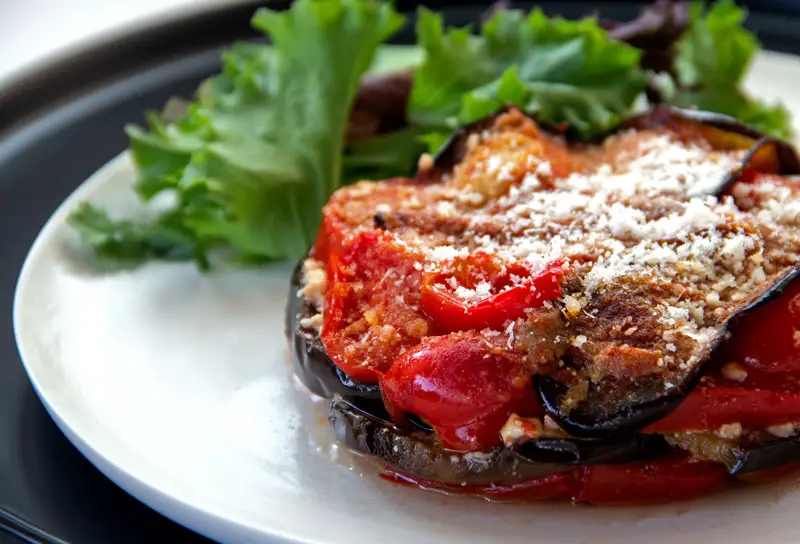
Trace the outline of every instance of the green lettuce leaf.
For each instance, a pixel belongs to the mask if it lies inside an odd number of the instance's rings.
[[[729,115],[753,126],[763,132],[781,138],[792,138],[792,132],[789,112],[781,103],[769,104],[749,96],[742,90],[741,85],[755,55],[760,47],[756,37],[742,26],[747,16],[745,9],[739,7],[731,0],[721,0],[707,10],[702,3],[694,3],[690,9],[690,25],[676,44],[677,52],[675,63],[677,82],[673,85],[662,86],[667,102],[680,107],[692,107]]]
[[[85,206],[70,218],[86,244],[107,259],[135,263],[148,258],[170,256],[192,256],[204,262],[210,249],[220,247],[234,250],[245,262],[301,257],[314,240],[321,217],[321,210],[331,193],[342,184],[343,141],[348,116],[362,75],[369,68],[377,47],[401,27],[404,20],[389,4],[373,0],[297,0],[288,11],[258,10],[251,23],[271,38],[272,46],[239,45],[223,54],[223,73],[204,83],[184,117],[167,125],[151,114],[148,131],[136,126],[127,127],[131,151],[140,178],[136,189],[145,201],[166,191],[176,195],[177,205],[152,224],[138,226],[128,221],[114,222],[100,210]]]
[[[93,249],[96,256],[113,268],[127,268],[137,266],[151,259],[168,260],[184,260],[195,259],[202,268],[207,268],[208,264],[202,253],[196,253],[198,245],[195,235],[183,223],[179,215],[173,214],[166,214],[153,224],[143,224],[126,220],[112,220],[106,212],[84,202],[70,217],[70,222],[78,231],[85,245]]]
[[[403,129],[353,143],[347,146],[343,156],[343,180],[345,184],[363,180],[377,180],[414,175],[419,157],[425,150],[425,145],[421,138],[420,130],[412,126]]]
[[[593,17],[577,21],[548,17],[538,8],[528,15],[516,10],[499,10],[482,26],[477,36],[468,28],[445,29],[440,15],[421,8],[417,28],[418,41],[427,55],[415,75],[409,110],[411,122],[433,133],[441,135],[494,111],[505,103],[513,103],[553,125],[565,123],[574,134],[583,138],[591,138],[612,128],[631,112],[634,102],[644,89],[647,77],[639,65],[641,52],[627,44],[611,40]],[[441,141],[441,136],[430,136],[429,142]]]

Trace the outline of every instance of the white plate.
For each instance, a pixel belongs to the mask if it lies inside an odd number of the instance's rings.
[[[696,501],[651,508],[610,509],[555,503],[526,505],[491,504],[479,499],[447,496],[395,486],[378,478],[375,466],[336,447],[326,422],[326,403],[314,398],[293,380],[282,321],[290,264],[253,271],[225,270],[202,275],[190,264],[150,264],[134,272],[98,274],[64,221],[78,203],[87,199],[127,214],[138,206],[130,190],[134,174],[127,156],[118,157],[79,188],[56,212],[33,245],[21,275],[15,300],[14,321],[19,348],[34,387],[55,421],[79,450],[113,481],[148,505],[194,530],[224,542],[316,542],[356,544],[382,542],[461,542],[591,543],[764,542],[799,542],[800,493],[795,482],[729,491]],[[800,99],[791,84],[800,80],[800,63],[796,57],[763,54],[753,72],[750,88],[767,98],[782,96],[800,124]]]

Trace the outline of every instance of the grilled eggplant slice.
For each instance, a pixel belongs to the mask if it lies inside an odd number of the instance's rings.
[[[361,409],[335,395],[331,403],[329,420],[337,439],[353,450],[370,456],[393,469],[415,477],[447,484],[464,485],[512,484],[568,470],[576,465],[622,463],[645,458],[665,451],[668,446],[661,436],[654,435],[638,435],[614,441],[597,441],[552,437],[526,441],[513,448],[499,446],[487,451],[459,453],[443,449],[433,433],[404,430],[382,418]]]
[[[800,458],[800,437],[794,437],[765,442],[734,450],[735,463],[727,468],[732,475],[743,474],[782,466],[798,462]]]
[[[654,107],[642,114],[631,118],[622,123],[614,132],[635,129],[652,129],[667,128],[698,131],[714,147],[722,150],[745,149],[749,150],[739,169],[720,181],[710,194],[719,195],[726,191],[746,167],[752,166],[763,172],[785,175],[800,175],[800,161],[793,146],[786,142],[765,136],[755,129],[728,116],[711,112],[676,108],[662,104]],[[463,159],[467,149],[467,142],[471,134],[478,134],[492,127],[498,117],[512,110],[514,106],[507,106],[488,116],[463,127],[437,152],[434,158],[434,167],[423,174],[423,181],[435,181],[448,172]],[[563,127],[549,126],[529,115],[539,126],[552,134],[564,135]]]
[[[562,380],[555,376],[538,376],[533,379],[536,391],[547,412],[570,434],[581,437],[601,438],[635,431],[666,416],[693,390],[719,348],[723,345],[732,326],[751,310],[779,296],[800,274],[799,268],[790,268],[741,306],[731,316],[701,348],[687,366],[686,372],[665,389],[662,381],[626,382],[615,382],[611,380],[588,384],[588,390],[583,391],[584,398],[574,407],[568,401],[570,390],[575,384],[570,381],[575,376],[568,373],[561,373]]]
[[[636,434],[613,440],[599,440],[545,436],[534,440],[523,441],[514,448],[522,456],[531,461],[542,463],[549,463],[579,465],[590,464],[611,464],[631,462],[662,453],[668,449],[668,445],[660,435]]]
[[[475,469],[475,459],[492,460],[493,466],[502,468],[522,462],[533,463],[528,479],[544,474],[542,466],[585,463],[600,459],[605,463],[636,459],[642,450],[652,451],[656,444],[634,434],[636,430],[669,414],[696,385],[709,362],[726,339],[730,327],[747,312],[779,294],[799,273],[787,258],[771,268],[769,279],[760,279],[741,292],[747,299],[726,299],[726,311],[707,328],[711,332],[682,350],[680,372],[674,368],[641,377],[622,368],[619,375],[595,375],[592,369],[580,376],[587,355],[575,338],[597,342],[600,348],[626,346],[619,338],[628,331],[620,329],[615,337],[599,329],[595,336],[589,323],[576,318],[554,333],[554,342],[562,342],[560,332],[575,336],[556,358],[566,363],[566,370],[535,378],[536,391],[550,415],[574,438],[532,440],[513,449],[501,448],[462,458],[445,453],[434,434],[422,424],[414,431],[403,430],[389,423],[382,411],[380,389],[375,385],[355,382],[332,363],[315,332],[300,326],[301,320],[314,312],[298,294],[301,268],[295,272],[287,317],[288,334],[293,338],[297,374],[314,392],[327,397],[338,395],[354,402],[333,401],[331,419],[338,437],[350,447],[379,458],[401,472],[444,482],[480,484],[482,476],[499,484],[498,474]],[[760,171],[788,174],[800,172],[800,162],[789,144],[760,137],[759,133],[726,117],[663,106],[629,121],[619,130],[660,128],[702,136],[717,149],[749,150],[738,172],[751,165]],[[582,312],[609,311],[608,321],[631,329],[645,352],[649,341],[666,330],[653,326],[652,305],[662,296],[643,284],[641,300],[636,302],[637,291],[616,287],[589,300]],[[435,181],[464,157],[470,135],[492,128],[497,113],[462,129],[436,156],[433,169],[422,174],[421,181]],[[711,195],[726,191],[735,178],[728,177],[703,188]],[[756,227],[746,222],[721,226],[730,232],[755,231]],[[574,399],[576,376],[586,387],[577,403],[565,402]],[[576,274],[574,286],[565,286],[565,293],[582,294],[581,279]],[[387,220],[381,215],[375,217],[375,228],[387,228]],[[517,342],[526,337],[523,330],[517,329]],[[662,340],[659,349],[672,348],[676,347]],[[469,480],[468,473],[485,474]],[[650,372],[656,365],[651,361],[646,371]],[[404,453],[398,456],[395,446]]]
[[[316,311],[299,291],[302,283],[303,267],[303,259],[296,266],[291,278],[289,295],[286,310],[285,322],[286,334],[291,341],[293,354],[293,364],[296,374],[308,389],[318,395],[329,398],[338,393],[345,398],[374,399],[376,405],[382,406],[380,391],[377,384],[366,384],[356,381],[337,367],[329,357],[316,331],[301,326],[301,319],[313,317]]]
[[[797,463],[800,458],[800,436],[795,436],[784,438],[773,437],[764,439],[767,433],[762,433],[762,438],[756,442],[746,443],[723,439],[710,432],[683,432],[666,435],[666,440],[670,445],[678,447],[691,453],[697,459],[707,460],[724,464],[731,475],[747,474],[775,468]]]
[[[687,130],[699,131],[700,135],[716,149],[726,150],[749,149],[738,171],[723,179],[712,195],[721,195],[747,166],[753,167],[762,172],[784,175],[793,175],[800,174],[800,161],[793,146],[786,142],[765,136],[751,126],[741,123],[732,117],[716,113],[697,110],[682,109],[663,104],[654,107],[645,113],[627,120],[621,124],[617,131],[632,129],[653,129],[668,127],[678,131]]]

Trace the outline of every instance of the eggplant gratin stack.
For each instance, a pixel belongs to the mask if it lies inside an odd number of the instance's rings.
[[[789,177],[800,170],[794,149],[724,117],[660,106],[623,124],[621,128],[594,143],[576,143],[510,107],[463,129],[434,157],[422,156],[417,177],[358,183],[338,190],[327,203],[317,243],[293,275],[287,320],[298,375],[313,392],[332,398],[329,419],[337,438],[351,449],[375,458],[391,480],[434,489],[475,494],[500,501],[557,498],[597,504],[631,504],[683,499],[714,490],[734,480],[762,481],[786,475],[800,460],[800,285],[794,283],[800,254],[800,185]]]

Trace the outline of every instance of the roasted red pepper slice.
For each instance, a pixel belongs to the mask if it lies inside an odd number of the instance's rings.
[[[728,363],[712,368],[699,386],[693,391],[667,416],[645,428],[642,432],[670,432],[692,430],[714,430],[726,424],[737,423],[748,429],[763,429],[770,426],[800,421],[800,374],[783,374],[762,372],[743,366],[734,370],[741,375],[730,374]]]
[[[401,246],[396,243],[392,234],[368,231],[354,237],[343,246],[341,252],[330,253],[328,261],[328,283],[325,297],[323,326],[320,336],[328,354],[336,365],[354,379],[366,383],[374,383],[389,368],[396,357],[406,349],[419,343],[423,337],[438,331],[419,308],[419,294],[422,275],[418,261]]]
[[[693,392],[669,415],[645,428],[643,432],[656,433],[692,430],[708,430],[717,429],[723,425],[733,423],[739,423],[744,427],[750,429],[762,429],[772,425],[800,421],[800,393],[788,393],[777,391],[747,389],[740,387],[700,386]]]
[[[509,355],[501,348],[493,345],[476,333],[455,333],[430,339],[402,354],[380,381],[384,402],[393,420],[403,424],[407,413],[416,414],[434,427],[440,440],[446,448],[458,451],[475,451],[493,446],[500,441],[500,430],[512,412],[524,415],[538,415],[540,410],[522,360]]]
[[[327,262],[332,255],[341,253],[343,244],[347,231],[346,225],[336,216],[332,213],[324,213],[322,219],[316,241],[311,251],[311,256],[319,261]]]
[[[421,299],[422,306],[438,325],[449,331],[480,330],[485,328],[501,329],[507,321],[523,317],[527,309],[539,307],[546,302],[556,299],[561,293],[560,282],[563,274],[561,262],[551,264],[541,272],[534,275],[526,268],[520,265],[499,266],[489,256],[480,253],[464,260],[456,260],[440,272],[429,274],[423,280]],[[489,284],[495,293],[475,303],[470,303],[457,296],[448,286],[451,278],[465,288],[473,289],[482,283]],[[512,279],[516,277],[520,283],[513,284]]]
[[[623,505],[652,504],[687,499],[705,494],[722,488],[729,479],[725,466],[717,463],[692,461],[686,454],[676,453],[651,460],[613,465],[588,465],[544,477],[509,485],[475,486],[460,486],[428,481],[387,470],[384,478],[397,483],[460,494],[478,495],[496,501],[530,501],[557,498],[568,498],[577,503],[590,503],[600,505]]]
[[[795,281],[779,298],[760,308],[753,310],[732,332],[732,337],[726,347],[724,358],[729,361],[734,361],[761,372],[785,374],[800,374],[800,308],[800,281]]]
[[[782,186],[797,186],[797,181],[788,177],[766,172],[752,163],[744,168],[736,179],[736,183],[741,183],[755,185],[762,183],[770,183]],[[726,194],[731,194],[729,190]]]
[[[578,488],[571,497],[573,502],[612,505],[650,504],[688,499],[722,488],[728,480],[728,474],[725,466],[717,463],[693,461],[688,455],[678,453],[656,459],[615,465],[589,465],[582,467],[582,473],[578,479],[580,483]]]
[[[391,178],[380,183],[358,184],[337,190],[323,208],[322,219],[312,254],[314,258],[326,262],[331,254],[342,251],[345,244],[360,232],[371,229],[378,230],[374,220],[375,213],[380,207],[410,197],[408,187],[416,184],[415,179],[403,178]]]

